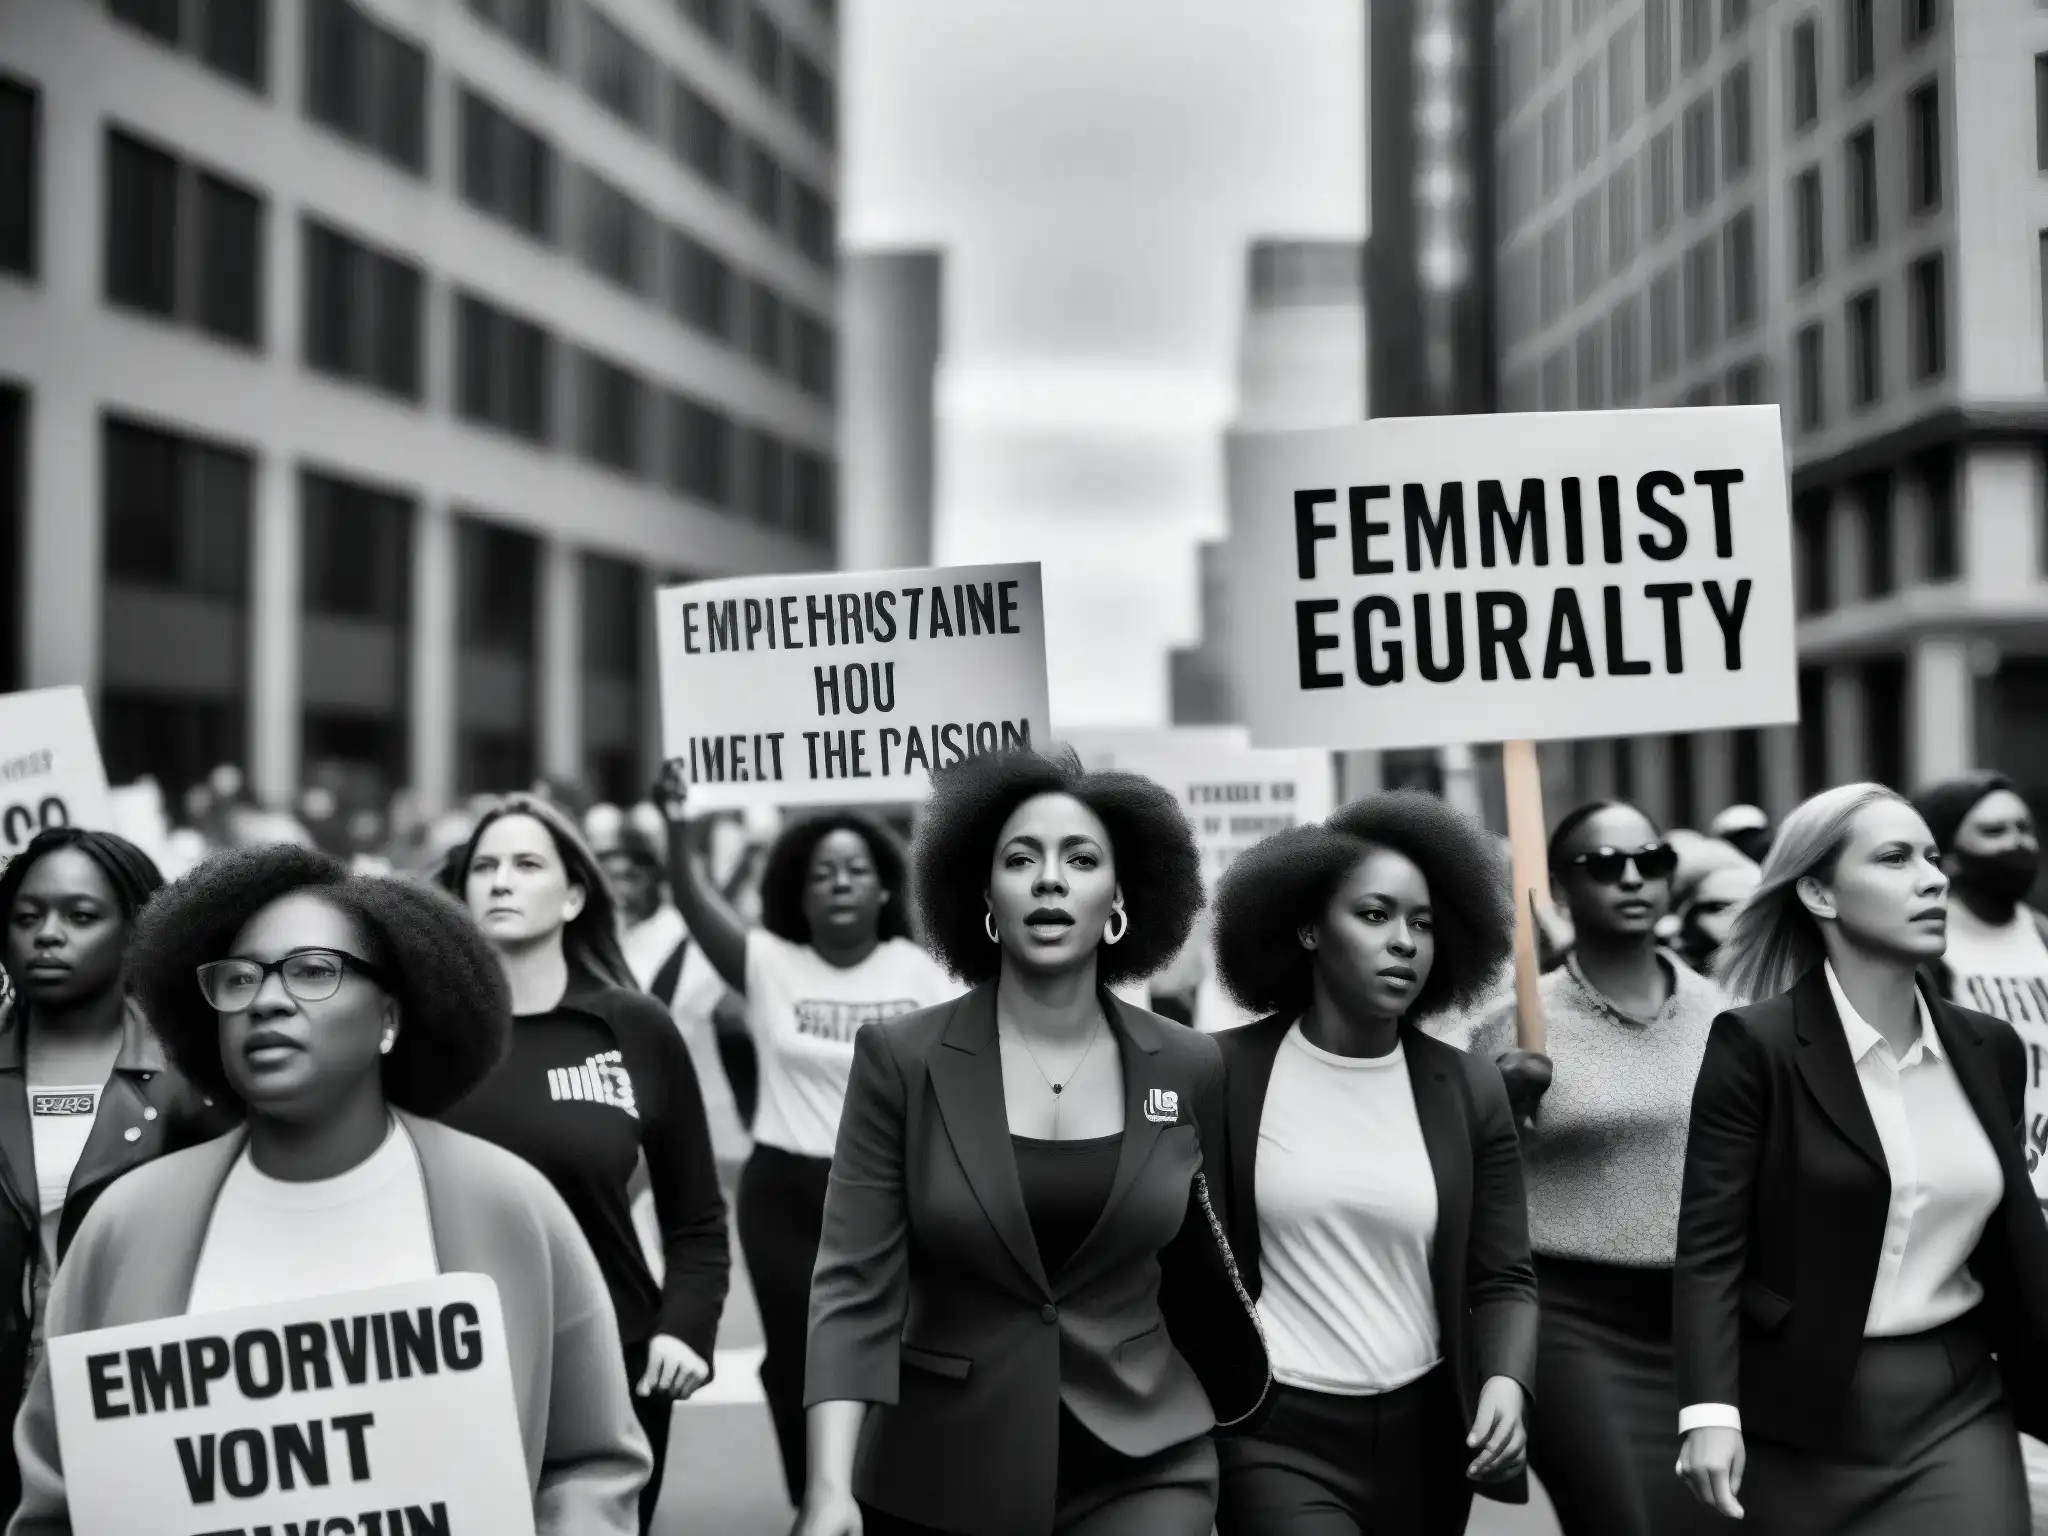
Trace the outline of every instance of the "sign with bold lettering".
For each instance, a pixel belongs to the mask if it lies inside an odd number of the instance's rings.
[[[1251,736],[1259,745],[1391,749],[1471,742],[1658,734],[1790,723],[1798,718],[1790,525],[1782,434],[1775,406],[1374,419],[1343,428],[1241,437],[1233,444],[1231,562],[1241,674]]]
[[[68,825],[110,830],[114,824],[108,786],[84,692],[74,686],[0,695],[0,864],[19,851],[42,829]]]
[[[253,1536],[259,1532],[359,1536],[532,1536],[535,1527],[497,1287],[486,1275],[455,1274],[372,1291],[135,1324],[50,1339],[48,1353],[72,1531],[140,1536]]]
[[[1036,563],[716,580],[665,589],[657,597],[665,756],[687,763],[693,801],[707,808],[905,801],[923,798],[933,771],[976,754],[1047,743],[1049,724],[1040,572]]]

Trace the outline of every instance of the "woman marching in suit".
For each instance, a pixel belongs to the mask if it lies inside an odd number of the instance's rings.
[[[1217,1037],[1227,1066],[1232,1208],[1242,1271],[1265,1324],[1276,1384],[1272,1413],[1259,1432],[1223,1444],[1219,1536],[1413,1536],[1464,1531],[1475,1486],[1509,1502],[1526,1502],[1524,1411],[1536,1364],[1537,1306],[1515,1125],[1498,1069],[1415,1030],[1411,1018],[1477,1000],[1511,949],[1513,914],[1494,850],[1484,831],[1431,796],[1405,792],[1372,797],[1261,844],[1234,862],[1217,893],[1219,970],[1238,1000],[1271,1016]]]
[[[1916,972],[1945,949],[1948,884],[1932,834],[1913,807],[1884,786],[1858,783],[1822,793],[1787,817],[1752,897],[1722,947],[1723,974],[1733,995],[1761,999],[1715,1020],[1695,1092],[1677,1245],[1675,1331],[1683,1442],[1677,1471],[1701,1500],[1771,1536],[2026,1535],[2028,1505],[2015,1426],[2039,1437],[2048,1429],[2048,1228],[2031,1191],[2021,1138],[2026,1052],[2008,1024],[1943,1001],[1916,985]]]
[[[1255,1413],[1268,1388],[1265,1352],[1225,1242],[1223,1069],[1214,1041],[1117,1000],[1110,985],[1151,974],[1181,947],[1201,899],[1196,846],[1173,797],[1150,782],[1025,753],[976,757],[939,775],[918,841],[916,887],[933,948],[974,989],[963,998],[860,1030],[830,1177],[812,1303],[807,1365],[810,1471],[798,1536],[1209,1536],[1215,1508],[1216,1457],[1211,1430]]]

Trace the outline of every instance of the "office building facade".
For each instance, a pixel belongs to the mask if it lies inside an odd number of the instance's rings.
[[[835,539],[835,19],[816,0],[0,0],[0,556],[0,687],[86,684],[115,779],[155,772],[174,791],[220,761],[242,762],[265,799],[289,800],[313,763],[350,762],[437,804],[551,774],[586,778],[610,796],[644,785],[659,744],[650,592],[676,578],[830,566]]]
[[[1825,784],[1867,777],[1907,786],[1970,766],[2000,766],[2048,790],[2048,365],[2048,9],[2013,0],[1510,0],[1496,24],[1498,301],[1503,409],[1540,410],[1776,402],[1782,415],[1792,476],[1802,722],[1798,728],[1580,744],[1548,753],[1546,779],[1576,795],[1629,794],[1676,823],[1694,822],[1734,799],[1785,806]]]

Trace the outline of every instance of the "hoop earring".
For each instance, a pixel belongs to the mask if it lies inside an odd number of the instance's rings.
[[[984,915],[984,929],[991,943],[1000,943],[999,937],[995,929],[992,911],[986,911]]]
[[[1129,927],[1129,919],[1123,908],[1119,907],[1112,910],[1110,922],[1115,925],[1113,933],[1107,924],[1104,933],[1104,942],[1113,945],[1119,943],[1127,934]]]

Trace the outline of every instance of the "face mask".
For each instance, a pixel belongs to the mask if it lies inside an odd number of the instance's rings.
[[[2040,874],[2040,860],[2037,852],[2023,848],[2012,848],[1992,854],[1979,854],[1956,851],[1951,855],[1956,883],[1997,902],[2016,904],[2028,895]]]

